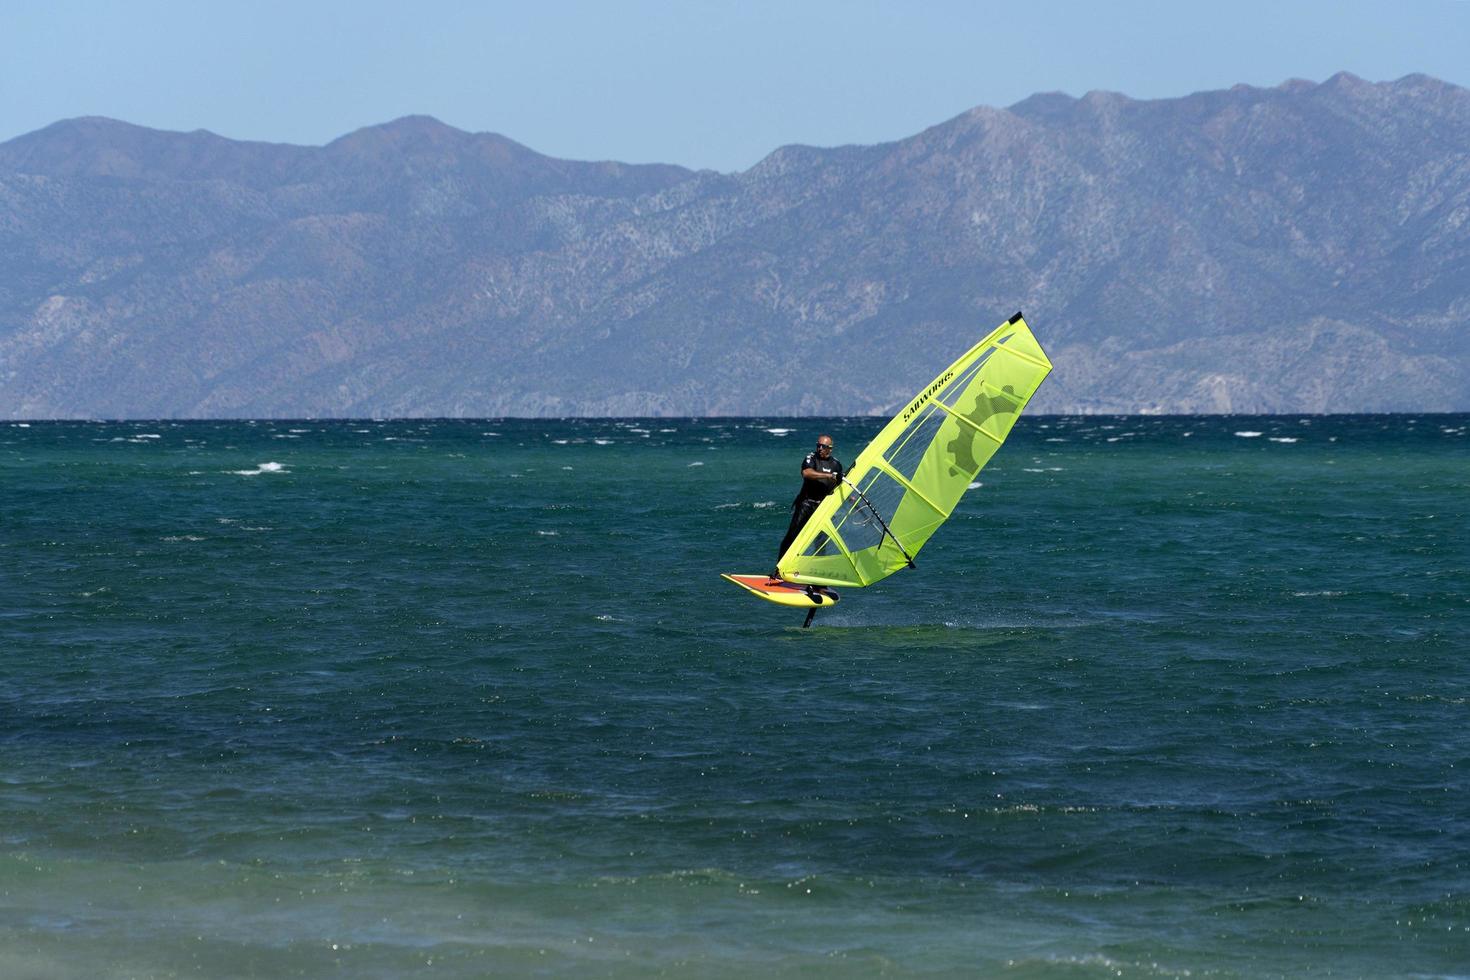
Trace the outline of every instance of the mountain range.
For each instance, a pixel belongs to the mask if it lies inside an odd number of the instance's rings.
[[[1045,413],[1470,411],[1470,91],[1420,74],[1376,84],[1342,73],[1320,84],[1300,81],[1145,101],[1105,92],[1036,95],[1006,109],[979,107],[905,139],[875,146],[781,147],[743,173],[548,158],[501,135],[463,132],[421,115],[359,130],[320,147],[233,141],[204,131],[162,132],[103,118],[70,119],[0,144],[0,418],[54,418],[884,414],[905,400],[952,358],[1020,309],[1057,365],[1032,407]]]

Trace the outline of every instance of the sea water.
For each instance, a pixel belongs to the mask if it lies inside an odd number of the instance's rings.
[[[0,977],[605,975],[1468,976],[1470,965],[1470,416],[1361,417],[1025,418],[912,569],[843,599],[802,631],[801,613],[760,602],[718,576],[771,569],[805,452],[826,431],[847,463],[881,424],[875,419],[0,423]]]

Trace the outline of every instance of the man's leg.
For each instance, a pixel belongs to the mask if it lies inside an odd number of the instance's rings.
[[[784,554],[811,516],[817,506],[818,501],[804,500],[793,505],[791,522],[778,550],[778,558]]]

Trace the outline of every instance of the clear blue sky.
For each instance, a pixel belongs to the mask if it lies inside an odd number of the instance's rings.
[[[0,141],[74,115],[104,115],[162,129],[207,129],[232,138],[320,144],[356,128],[422,112],[465,130],[499,132],[550,155],[743,170],[781,144],[871,143],[907,136],[977,105],[1007,106],[1036,91],[1108,89],[1141,98],[1171,97],[1241,82],[1268,87],[1294,77],[1319,81],[1342,69],[1379,82],[1417,71],[1470,87],[1470,0],[1290,0],[1050,2],[872,2],[861,0],[680,2],[529,0],[514,2],[282,2],[7,0],[0,4]]]

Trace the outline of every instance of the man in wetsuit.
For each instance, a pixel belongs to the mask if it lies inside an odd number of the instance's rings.
[[[793,502],[791,522],[778,550],[778,559],[786,551],[822,500],[840,484],[845,472],[843,465],[833,457],[833,441],[830,435],[824,434],[818,437],[816,449],[803,459],[801,471],[803,482],[801,488]],[[778,568],[771,573],[772,580],[780,578]]]

